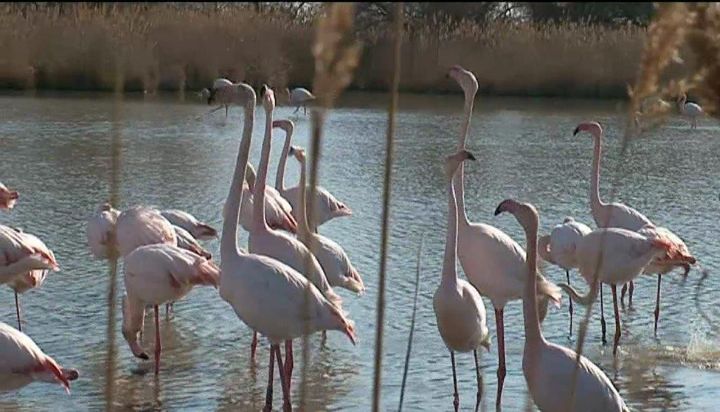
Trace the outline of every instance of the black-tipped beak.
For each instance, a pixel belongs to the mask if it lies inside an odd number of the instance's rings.
[[[498,206],[495,211],[494,214],[496,216],[504,212],[503,204],[502,204]]]
[[[580,132],[580,128],[578,127],[577,126],[574,130],[573,135],[574,136],[578,133]]]
[[[293,156],[294,156],[295,150],[295,148],[291,146],[289,149],[288,154],[288,155]]]
[[[262,98],[264,97],[266,93],[269,88],[266,84],[263,84],[260,90],[260,97]]]
[[[149,360],[149,356],[144,352],[143,352],[136,356],[139,358],[145,360]]]
[[[476,161],[476,160],[475,156],[471,153],[469,152],[465,152],[467,153],[466,156],[467,156],[466,158],[467,160]]]

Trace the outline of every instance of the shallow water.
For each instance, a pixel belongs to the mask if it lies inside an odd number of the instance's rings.
[[[646,275],[637,280],[632,307],[621,308],[623,337],[616,361],[611,346],[601,345],[597,304],[591,319],[585,354],[606,372],[633,410],[711,411],[718,401],[720,354],[717,350],[718,292],[717,269],[718,197],[718,124],[707,118],[692,132],[684,120],[676,117],[649,138],[635,141],[621,158],[622,111],[615,102],[538,99],[477,99],[468,146],[479,161],[466,164],[466,202],[470,219],[496,225],[525,246],[521,228],[511,216],[492,216],[497,203],[510,197],[533,203],[540,212],[542,233],[569,216],[592,226],[588,197],[592,142],[588,135],[571,136],[576,123],[590,118],[602,122],[606,134],[600,194],[608,200],[614,183],[620,199],[681,236],[709,275],[701,282],[701,270],[693,269],[685,282],[676,274],[663,277],[661,318],[657,337],[652,336],[656,277]],[[0,98],[0,180],[21,192],[21,200],[11,213],[0,213],[0,221],[40,236],[54,251],[62,270],[51,274],[42,287],[21,297],[26,332],[62,365],[78,368],[81,374],[68,397],[60,387],[37,383],[0,398],[0,410],[99,410],[105,408],[109,270],[107,262],[92,259],[85,238],[85,219],[110,195],[112,148],[120,150],[117,194],[122,209],[140,203],[185,210],[219,228],[238,146],[243,114],[235,107],[226,122],[222,110],[198,121],[193,118],[209,109],[194,98],[181,103],[175,97],[129,97],[121,102],[102,95],[76,94],[39,97],[9,96]],[[441,159],[454,151],[462,117],[462,96],[402,96],[400,100],[393,181],[381,410],[397,409],[414,291],[415,259],[421,235],[425,235],[416,330],[404,406],[406,410],[452,410],[452,379],[449,355],[437,331],[431,298],[439,282],[447,214]],[[369,410],[371,405],[387,96],[349,93],[327,122],[319,182],[352,208],[354,216],[334,220],[322,226],[320,232],[340,242],[364,278],[368,291],[363,297],[339,291],[358,331],[359,343],[355,348],[342,334],[331,332],[324,347],[316,335],[310,339],[307,410]],[[267,377],[267,348],[259,349],[256,364],[249,360],[251,333],[212,288],[197,288],[175,306],[175,318],[161,321],[163,353],[160,377],[154,378],[152,362],[135,360],[121,335],[119,305],[115,325],[115,408],[126,410],[261,410]],[[514,301],[505,310],[507,370],[503,400],[504,411],[533,410],[522,373],[523,323],[520,301]],[[483,409],[493,410],[496,387],[497,347],[494,316],[489,300],[485,300],[493,342],[489,353],[482,353]],[[567,297],[560,308],[551,308],[542,328],[548,340],[574,348],[577,340],[568,338]],[[475,376],[471,354],[457,354],[461,409],[470,411],[475,401]],[[308,147],[309,117],[292,114],[293,108],[279,107],[274,116],[295,121],[294,143]],[[0,321],[16,324],[12,290],[0,289]],[[264,115],[258,108],[250,162],[258,166]],[[269,180],[273,184],[282,139],[274,139]],[[301,350],[297,342],[293,397],[298,404]],[[614,330],[610,289],[605,289],[609,340]],[[298,165],[290,159],[286,178],[290,186],[297,183]],[[566,279],[561,269],[546,266],[546,275],[556,283]],[[146,347],[151,350],[154,324],[148,314],[145,332]],[[276,377],[274,408],[281,408],[281,392]],[[210,251],[219,259],[219,241],[205,242]],[[118,301],[123,289],[121,270],[117,277]],[[585,311],[576,308],[575,326]],[[572,282],[586,289],[575,272]]]

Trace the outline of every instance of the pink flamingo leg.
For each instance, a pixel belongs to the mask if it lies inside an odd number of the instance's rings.
[[[20,310],[18,293],[16,291],[15,293],[15,299],[16,311],[18,326],[18,330],[21,331],[22,331],[21,322],[21,317]]]
[[[253,334],[253,339],[251,345],[251,360],[255,361],[255,357],[258,340],[257,336],[257,332],[254,331]]]
[[[158,305],[154,305],[155,325],[155,333],[156,337],[155,354],[155,375],[159,375],[159,370],[161,350],[161,342],[159,324],[159,310]]]
[[[657,330],[660,311],[660,300],[661,280],[661,276],[662,275],[658,274],[658,279],[656,297],[656,305],[654,313],[654,334],[657,335]]]
[[[459,396],[457,388],[456,368],[455,363],[454,352],[450,351],[453,375],[454,395],[453,406],[454,404],[454,411],[457,412],[459,409]]]
[[[603,345],[607,344],[606,337],[606,322],[604,316],[604,307],[603,300],[602,283],[600,283],[600,297],[601,319],[602,341]]]
[[[500,410],[502,392],[506,373],[504,338],[504,330],[503,309],[496,309],[495,310],[497,328],[498,338],[498,347],[499,363],[497,373],[498,383],[496,401],[496,409]]]
[[[289,379],[286,375],[284,366],[282,361],[281,356],[279,345],[274,345],[274,350],[276,353],[277,360],[277,364],[281,380],[283,392],[283,410],[286,412],[292,411],[292,407],[290,401],[290,383]]]
[[[287,377],[288,387],[289,387],[294,366],[293,353],[293,349],[292,340],[285,340],[285,346],[286,356],[284,365],[285,373]]]
[[[611,286],[613,298],[613,303],[614,307],[616,328],[615,332],[614,339],[613,355],[615,355],[617,351],[618,344],[621,336],[621,328],[619,312],[617,300],[617,296],[616,285],[612,284]]]
[[[275,354],[273,345],[271,345],[270,354],[269,370],[268,379],[268,385],[266,393],[266,401],[265,406],[263,410],[265,412],[272,412],[273,383],[274,365],[274,358]]]

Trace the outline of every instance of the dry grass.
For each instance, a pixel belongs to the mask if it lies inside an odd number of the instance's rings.
[[[311,23],[297,22],[285,15],[259,14],[252,9],[200,10],[182,10],[169,6],[148,7],[136,4],[110,4],[100,7],[66,4],[62,16],[55,8],[45,7],[24,15],[11,5],[0,6],[0,43],[5,51],[0,61],[0,87],[15,88],[114,90],[117,86],[129,90],[198,90],[209,85],[218,75],[253,84],[267,83],[277,89],[288,84],[310,86],[315,74],[312,45],[315,30]],[[499,94],[616,97],[625,96],[627,85],[634,82],[645,36],[644,29],[633,27],[615,29],[574,25],[536,26],[521,24],[491,24],[483,29],[473,23],[463,23],[451,31],[410,30],[405,33],[402,55],[404,62],[401,91],[438,92],[454,90],[454,85],[444,77],[447,67],[457,63],[478,74],[481,92]],[[388,23],[357,34],[365,46],[351,88],[389,91],[392,74],[392,30]]]

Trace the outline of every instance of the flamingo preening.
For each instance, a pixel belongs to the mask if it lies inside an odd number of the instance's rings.
[[[209,240],[217,237],[217,230],[206,223],[201,222],[191,214],[181,210],[170,209],[160,211],[160,214],[165,218],[173,225],[183,228],[192,235],[195,239],[202,240]]]
[[[497,374],[498,382],[496,401],[496,407],[500,406],[504,379],[506,375],[505,356],[503,310],[508,301],[522,299],[526,273],[526,253],[515,241],[502,231],[490,225],[470,222],[466,213],[464,201],[464,190],[463,165],[461,164],[455,178],[455,189],[459,209],[458,246],[458,254],[461,265],[471,284],[484,296],[490,299],[495,309],[499,358]],[[459,83],[465,94],[465,118],[459,139],[458,151],[464,150],[469,128],[473,106],[473,101],[478,88],[477,81],[473,73],[455,65],[448,74]],[[560,305],[561,292],[558,287],[538,273],[538,290],[541,295],[539,302],[542,322],[546,313],[549,299]]]
[[[525,333],[525,343],[523,353],[523,373],[530,393],[534,402],[541,411],[575,411],[630,412],[623,399],[603,371],[588,359],[567,348],[548,342],[543,336],[537,311],[537,278],[534,274],[537,270],[537,238],[539,222],[538,214],[534,206],[509,199],[499,203],[494,215],[506,212],[513,214],[525,231],[527,240],[527,262],[526,283],[523,294],[523,313]]]
[[[211,253],[202,247],[191,233],[181,227],[174,225],[172,225],[176,235],[177,239],[177,246],[183,249],[190,251],[207,259],[211,259],[212,257]]]
[[[549,235],[540,237],[538,241],[538,251],[540,256],[545,260],[560,267],[566,271],[566,275],[567,283],[570,284],[570,278],[569,271],[577,267],[578,263],[575,257],[575,248],[576,242],[586,234],[592,231],[588,226],[580,222],[575,221],[573,217],[566,217],[562,224],[555,226]],[[573,305],[571,299],[569,305],[570,322],[569,335],[572,336],[573,314]]]
[[[61,384],[69,394],[70,388],[70,382],[79,378],[78,370],[63,368],[51,357],[44,353],[30,337],[22,332],[0,321],[0,393],[14,391],[34,382],[43,382]]]
[[[281,231],[273,230],[268,226],[265,216],[265,191],[272,137],[272,114],[275,104],[274,95],[271,89],[263,87],[262,101],[266,114],[265,136],[262,145],[260,162],[255,190],[253,217],[254,223],[249,233],[248,248],[251,253],[269,256],[288,265],[300,273],[304,274],[322,293],[328,300],[340,308],[342,300],[332,289],[322,268],[317,259],[301,241]],[[254,335],[250,356],[254,357],[257,339]],[[292,355],[288,353],[288,364],[292,366]]]
[[[89,247],[93,255],[99,259],[108,259],[113,251],[117,250],[116,239],[116,231],[117,219],[121,212],[112,207],[109,203],[105,202],[98,207],[96,214],[91,216],[87,221],[86,232]]]
[[[171,244],[158,243],[138,247],[124,258],[124,281],[126,293],[123,299],[123,318],[122,333],[135,357],[147,360],[149,358],[140,344],[138,335],[143,329],[146,304],[154,306],[156,343],[155,348],[155,374],[159,374],[159,367],[161,350],[158,305],[177,301],[189,293],[195,285],[210,285],[218,288],[220,274],[219,269],[214,263],[199,255]]]
[[[683,92],[677,99],[678,108],[681,114],[691,119],[691,128],[697,129],[697,118],[703,115],[704,112],[701,106],[695,103],[691,102],[687,102],[687,95]]]
[[[121,256],[125,257],[138,247],[146,245],[161,243],[177,246],[177,237],[171,223],[156,209],[144,206],[135,206],[124,211],[118,216],[116,226],[116,238],[118,250]]]
[[[619,202],[605,203],[600,199],[599,188],[601,151],[603,131],[599,123],[593,121],[580,123],[573,132],[573,136],[584,130],[592,136],[594,143],[590,196],[591,211],[596,224],[600,228],[616,227],[638,232],[642,229],[651,229],[657,227],[648,218],[636,210]],[[687,263],[694,264],[696,260],[690,256],[685,245],[680,238],[663,228],[661,232],[666,234],[665,239],[674,244],[677,249],[684,250],[684,256],[680,262],[673,262],[661,257],[656,261],[656,265],[650,266],[650,270],[654,269],[658,270],[658,289],[656,303],[655,325],[659,317],[660,276],[676,267],[687,267]],[[602,287],[601,283],[600,288],[602,339],[605,344],[605,324],[603,306]],[[632,295],[634,286],[631,279],[629,300],[632,304]],[[624,285],[622,293],[624,297]]]
[[[0,209],[13,209],[14,206],[19,197],[19,193],[15,190],[8,189],[1,181],[0,183]]]
[[[311,102],[317,98],[308,90],[302,87],[298,87],[291,90],[288,88],[284,88],[285,96],[288,100],[289,105],[296,106],[295,113],[302,107],[305,115],[307,114],[306,112],[307,104]]]
[[[278,166],[276,177],[275,188],[280,195],[290,203],[296,221],[300,220],[299,206],[300,202],[300,194],[302,185],[286,188],[284,184],[284,174],[286,170],[287,159],[290,151],[294,125],[290,120],[282,119],[273,121],[273,128],[281,128],[285,133],[285,140]],[[312,217],[308,216],[308,224],[313,232],[316,232],[317,227],[332,219],[352,215],[352,211],[348,206],[341,202],[325,188],[316,186]]]
[[[308,225],[306,217],[306,190],[300,190],[300,197],[298,209],[298,236],[309,249],[311,243],[315,245],[313,252],[321,266],[331,287],[341,287],[357,293],[362,293],[365,289],[362,279],[342,247],[331,239],[311,231]],[[288,151],[300,164],[300,187],[306,187],[306,159],[304,149],[294,146]]]
[[[457,204],[455,192],[453,185],[453,179],[461,163],[465,160],[475,160],[474,156],[469,152],[462,150],[446,159],[445,169],[448,187],[448,214],[447,235],[441,281],[433,296],[433,305],[438,329],[443,340],[450,353],[453,373],[454,395],[453,405],[456,412],[459,407],[459,397],[457,386],[454,352],[473,352],[475,362],[477,382],[476,411],[481,400],[482,386],[477,356],[477,349],[482,345],[489,351],[490,343],[490,337],[486,322],[486,310],[480,294],[471,284],[457,276]]]
[[[285,369],[280,358],[279,343],[322,330],[338,330],[344,332],[354,344],[356,339],[353,325],[335,305],[329,302],[317,288],[297,271],[275,259],[266,256],[242,253],[238,248],[237,235],[242,189],[253,129],[256,98],[254,90],[246,84],[239,84],[238,89],[239,102],[244,106],[244,121],[242,138],[226,204],[227,213],[223,221],[221,240],[221,274],[219,295],[232,306],[238,318],[252,329],[267,337],[271,343],[269,381],[265,410],[272,411],[272,384],[275,356],[281,379],[284,397],[284,407],[290,410],[290,379],[286,379]]]

